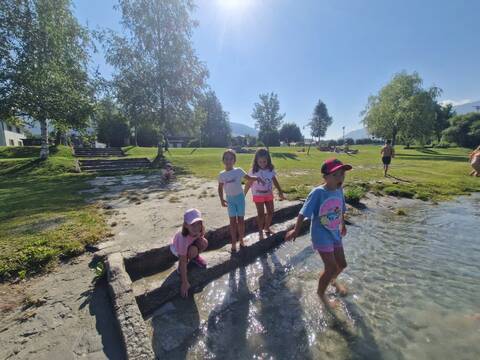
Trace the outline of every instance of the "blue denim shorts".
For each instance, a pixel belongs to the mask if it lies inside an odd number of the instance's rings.
[[[232,196],[227,195],[226,197],[228,212],[229,217],[244,217],[245,215],[245,196],[242,192],[240,194]]]

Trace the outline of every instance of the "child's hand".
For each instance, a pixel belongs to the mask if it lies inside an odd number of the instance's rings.
[[[220,200],[221,202],[222,207],[227,207],[227,201],[223,199]]]
[[[295,241],[296,237],[296,233],[295,229],[291,229],[293,230],[288,231],[285,236],[285,241],[293,241],[291,240]]]
[[[342,237],[345,237],[347,233],[347,229],[345,224],[342,224],[341,227],[341,232],[340,232]]]
[[[188,296],[188,291],[190,287],[190,285],[188,281],[186,282],[181,284],[181,296],[185,298]]]

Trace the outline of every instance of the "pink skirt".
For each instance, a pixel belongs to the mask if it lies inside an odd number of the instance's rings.
[[[274,200],[274,198],[273,194],[269,193],[271,194],[259,195],[253,195],[253,201],[256,203],[262,203],[272,201]]]

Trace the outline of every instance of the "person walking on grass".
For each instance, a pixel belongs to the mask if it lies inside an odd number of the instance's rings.
[[[206,261],[199,255],[201,252],[205,251],[208,246],[208,240],[204,237],[205,233],[205,229],[200,211],[196,209],[189,209],[184,214],[184,220],[181,231],[176,233],[170,244],[170,250],[173,255],[180,260],[177,271],[180,275],[181,281],[181,285],[180,292],[182,297],[187,297],[190,286],[187,274],[187,266],[190,261],[200,267],[205,268],[207,265]]]
[[[470,173],[470,176],[476,176],[476,177],[480,176],[480,144],[475,150],[471,152],[469,156],[470,160],[470,163],[473,169]]]
[[[384,177],[387,177],[387,173],[391,162],[391,159],[395,157],[395,153],[394,149],[391,145],[391,140],[386,140],[384,145],[381,150],[382,160],[384,171]]]
[[[257,209],[257,221],[260,241],[264,238],[264,230],[267,236],[274,234],[270,228],[273,216],[274,208],[274,203],[273,186],[275,186],[279,193],[280,200],[285,200],[284,194],[276,177],[276,173],[268,150],[264,148],[261,148],[256,151],[251,170],[250,169],[249,175],[263,179],[264,184],[249,181],[245,186],[244,193],[246,195],[251,187],[252,191],[253,199]]]
[[[245,226],[244,222],[245,210],[245,197],[241,182],[244,178],[249,181],[257,181],[264,184],[263,180],[255,176],[250,176],[241,168],[234,168],[236,160],[236,154],[234,150],[228,149],[223,154],[222,158],[225,168],[218,176],[218,192],[220,199],[221,205],[228,208],[228,214],[230,219],[231,249],[232,253],[236,253],[236,243],[239,242],[241,247],[245,247],[244,240]],[[224,198],[224,191],[226,195],[226,201]]]
[[[327,298],[325,293],[329,284],[333,285],[338,293],[343,296],[347,294],[347,289],[337,281],[337,276],[347,267],[342,241],[347,231],[345,225],[344,215],[346,208],[342,187],[345,177],[345,172],[352,169],[352,165],[347,165],[336,159],[328,159],[323,163],[321,170],[325,183],[311,191],[298,215],[295,227],[286,233],[285,241],[295,240],[300,231],[305,217],[311,219],[310,234],[313,247],[319,254],[324,264],[324,269],[319,278],[317,293],[326,306],[335,307],[337,303],[334,299]]]

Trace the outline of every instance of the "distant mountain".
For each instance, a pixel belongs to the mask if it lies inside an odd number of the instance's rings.
[[[232,122],[230,122],[233,137],[234,136],[243,136],[247,135],[254,136],[258,136],[258,131],[255,129],[249,126],[243,124]]]
[[[477,102],[472,102],[460,105],[454,106],[453,109],[458,115],[460,115],[472,112],[479,111],[480,111],[480,101],[475,101]],[[478,109],[476,108],[477,106],[478,108]]]
[[[362,128],[362,129],[355,130],[347,133],[345,134],[345,138],[351,138],[355,140],[367,138],[371,137],[370,136],[368,133],[366,128]]]

